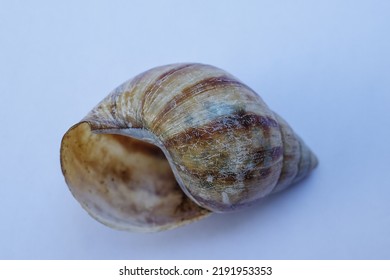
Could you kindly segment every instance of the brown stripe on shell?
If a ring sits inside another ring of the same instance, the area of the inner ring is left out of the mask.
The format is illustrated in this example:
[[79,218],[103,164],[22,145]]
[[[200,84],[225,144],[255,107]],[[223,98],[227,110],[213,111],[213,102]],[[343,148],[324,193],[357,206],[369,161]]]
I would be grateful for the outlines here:
[[293,183],[297,182],[301,180],[306,176],[309,174],[310,170],[314,168],[317,165],[316,158],[311,152],[310,150],[302,140],[297,136],[300,148],[300,159],[298,165],[298,171],[294,179],[293,178]]
[[[193,188],[189,189],[190,195],[202,206],[207,209],[212,209],[217,212],[224,212],[245,207],[245,205],[249,205],[252,203],[269,194],[272,190],[280,173],[282,161],[280,160],[270,167],[258,170],[258,174],[250,180],[231,182],[226,182],[214,181],[211,183],[205,182],[201,179],[197,178],[192,178],[190,182],[194,183]],[[224,200],[223,196],[229,197],[227,201]],[[189,174],[185,174],[185,176],[192,176]]]
[[299,142],[294,132],[290,126],[286,122],[283,118],[278,115],[279,114],[274,113],[274,115],[279,124],[282,139],[283,147],[283,167],[281,173],[279,177],[278,182],[273,191],[273,192],[277,192],[282,190],[289,186],[298,173],[298,168],[299,162],[301,158],[301,150]]
[[141,112],[142,116],[144,115],[145,111],[145,103],[147,102],[151,103],[154,99],[154,96],[161,90],[163,89],[163,84],[169,82],[169,80],[176,78],[176,75],[181,72],[180,71],[189,67],[194,66],[194,64],[181,64],[161,74],[155,81],[151,82],[150,86],[147,88],[142,97],[141,104]]
[[139,116],[140,112],[140,107],[138,103],[138,97],[136,100],[135,96],[138,94],[140,85],[143,84],[144,79],[148,78],[148,75],[150,75],[150,71],[146,71],[139,74],[129,81],[123,84],[116,89],[114,93],[117,97],[117,103],[122,104],[120,112],[121,116],[127,124],[127,127],[133,127],[141,128],[143,125],[141,120]]
[[194,141],[198,141],[199,139],[206,140],[212,138],[215,133],[223,133],[229,130],[245,130],[249,128],[257,126],[261,128],[266,138],[269,134],[271,129],[278,128],[278,123],[274,119],[269,116],[263,116],[252,113],[247,113],[243,111],[239,111],[234,114],[227,116],[223,116],[216,119],[210,122],[206,125],[200,127],[190,128],[172,137],[165,140],[164,143],[167,148],[177,145],[189,144]]
[[131,116],[128,114],[124,115],[122,106],[119,99],[122,93],[121,91],[115,90],[94,108],[83,120],[88,122],[91,126],[92,130],[98,130],[117,129],[128,128],[129,126],[133,128],[140,128],[143,126],[135,118],[135,116]]
[[[215,180],[221,183],[223,182],[230,183],[238,181],[238,176],[241,180],[248,181],[260,178],[264,179],[269,176],[271,166],[267,163],[275,163],[279,161],[283,153],[283,147],[275,147],[267,150],[261,149],[256,150],[248,155],[248,160],[254,163],[251,169],[244,169],[244,168],[240,171],[221,172],[221,170],[212,169],[197,168],[192,168],[186,167],[185,172],[199,179],[203,178],[207,178],[208,176],[212,176],[214,181]],[[229,165],[229,162],[225,163]]]
[[[160,113],[158,113],[155,118],[155,122],[153,125],[154,129],[158,127],[160,123],[164,121],[164,116],[170,112],[175,108],[189,99],[199,95],[205,92],[213,90],[219,88],[228,88],[232,87],[239,88],[245,88],[250,91],[253,92],[250,88],[234,78],[226,75],[221,76],[205,78],[183,89],[180,94],[176,95],[169,101],[167,103]],[[253,98],[249,98],[253,101],[257,98],[257,94],[253,94]]]

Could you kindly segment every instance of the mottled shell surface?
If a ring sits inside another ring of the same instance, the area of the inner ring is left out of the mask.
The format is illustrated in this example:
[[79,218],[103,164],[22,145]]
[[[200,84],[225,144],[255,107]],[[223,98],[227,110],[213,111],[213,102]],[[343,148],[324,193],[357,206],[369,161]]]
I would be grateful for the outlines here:
[[208,65],[192,64],[175,64],[157,67],[142,73],[118,87],[93,109],[81,122],[70,128],[63,138],[61,146],[61,166],[67,183],[74,196],[89,213],[99,221],[115,228],[136,231],[154,231],[172,228],[202,218],[211,212],[227,212],[247,206],[272,193],[282,190],[305,177],[317,164],[316,157],[283,119],[271,110],[255,92],[236,78],[221,69]]

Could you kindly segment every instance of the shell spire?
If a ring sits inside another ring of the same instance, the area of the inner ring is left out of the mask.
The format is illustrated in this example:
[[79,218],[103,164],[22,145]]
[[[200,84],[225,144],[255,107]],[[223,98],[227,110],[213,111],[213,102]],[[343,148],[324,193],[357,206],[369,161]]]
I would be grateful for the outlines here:
[[73,195],[92,216],[109,226],[135,231],[153,231],[171,228],[202,218],[211,212],[227,212],[247,206],[270,194],[284,189],[305,177],[317,164],[316,157],[283,119],[271,110],[255,92],[236,78],[221,69],[208,65],[190,63],[166,65],[149,70],[122,84],[94,108],[82,121],[71,128],[64,136],[61,147],[61,164],[66,181]]

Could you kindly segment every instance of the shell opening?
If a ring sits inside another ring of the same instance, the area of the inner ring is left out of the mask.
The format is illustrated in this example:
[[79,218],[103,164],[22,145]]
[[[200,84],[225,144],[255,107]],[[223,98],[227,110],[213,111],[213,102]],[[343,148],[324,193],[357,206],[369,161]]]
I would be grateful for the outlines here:
[[61,147],[61,167],[67,183],[73,195],[88,212],[96,219],[105,224],[115,228],[134,231],[156,231],[175,227],[198,219],[208,214],[207,210],[200,208],[185,195],[176,181],[168,161],[160,148],[155,145],[131,137],[115,134],[92,133],[90,125],[86,122],[81,122],[70,129],[64,136]]

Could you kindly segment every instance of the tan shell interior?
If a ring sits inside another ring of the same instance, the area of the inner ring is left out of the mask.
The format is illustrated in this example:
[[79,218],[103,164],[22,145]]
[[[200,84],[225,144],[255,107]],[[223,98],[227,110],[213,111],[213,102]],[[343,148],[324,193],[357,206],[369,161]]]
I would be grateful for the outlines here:
[[98,134],[91,131],[90,125],[86,122],[81,122],[70,129],[63,138],[61,148],[61,167],[67,183],[73,195],[88,212],[95,218],[106,225],[119,229],[135,231],[155,231],[169,229],[201,218],[211,213],[193,202],[185,195],[176,181],[169,164],[163,152],[157,146],[127,136],[112,134]]

